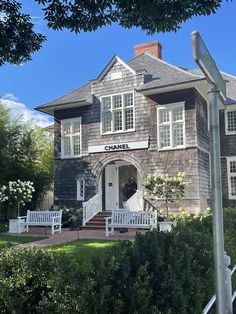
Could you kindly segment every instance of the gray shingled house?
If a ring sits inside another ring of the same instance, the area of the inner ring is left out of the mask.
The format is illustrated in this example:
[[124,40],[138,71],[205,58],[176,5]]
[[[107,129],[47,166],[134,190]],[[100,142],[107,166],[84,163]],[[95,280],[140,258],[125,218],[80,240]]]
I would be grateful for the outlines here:
[[[125,185],[131,176],[135,182],[138,190],[142,190],[142,184],[149,173],[176,175],[180,171],[185,171],[188,186],[184,199],[174,206],[182,206],[191,211],[198,209],[203,210],[210,204],[210,142],[209,138],[207,94],[210,87],[200,70],[189,71],[169,64],[162,60],[162,48],[159,42],[153,42],[135,46],[135,56],[132,60],[125,62],[115,55],[96,79],[73,91],[36,109],[54,116],[55,120],[54,128],[55,136],[55,166],[54,187],[55,205],[61,205],[81,207],[83,202],[90,200],[91,205],[104,210],[118,209],[122,207],[126,197],[124,190]],[[226,82],[227,92],[227,99],[225,103],[221,102],[220,114],[223,199],[224,205],[236,204],[236,77],[222,73]]]

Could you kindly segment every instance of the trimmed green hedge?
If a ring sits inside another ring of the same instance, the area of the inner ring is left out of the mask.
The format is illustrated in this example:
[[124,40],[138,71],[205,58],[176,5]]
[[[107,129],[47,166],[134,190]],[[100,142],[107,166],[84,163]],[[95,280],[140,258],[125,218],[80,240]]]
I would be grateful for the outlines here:
[[[139,314],[147,313],[164,314],[179,314],[200,313],[214,292],[213,273],[212,217],[201,219],[188,219],[179,222],[172,232],[166,233],[155,231],[149,232],[145,235],[137,235],[135,242],[121,241],[113,247],[101,258],[95,258],[91,264],[82,265],[80,260],[40,250],[3,250],[0,254],[0,313],[79,313],[88,314],[92,313]],[[236,241],[236,209],[227,207],[224,211],[225,247],[232,260],[232,265],[236,263],[235,245]]]

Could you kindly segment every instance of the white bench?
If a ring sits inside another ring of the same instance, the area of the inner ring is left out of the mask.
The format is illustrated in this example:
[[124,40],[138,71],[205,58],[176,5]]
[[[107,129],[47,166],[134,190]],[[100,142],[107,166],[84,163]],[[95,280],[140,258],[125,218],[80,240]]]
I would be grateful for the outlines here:
[[111,217],[107,217],[105,218],[106,222],[106,236],[107,238],[110,234],[114,235],[114,228],[133,228],[137,229],[139,228],[144,229],[148,229],[153,230],[151,229],[157,228],[157,212],[139,211],[116,210],[115,210],[112,211],[112,215]]
[[61,228],[62,210],[56,211],[32,211],[28,210],[26,216],[22,216],[18,217],[17,218],[19,222],[19,225],[24,225],[24,231],[28,232],[29,230],[29,226],[50,226],[51,228],[51,232],[52,236],[55,232],[60,232],[61,234]]

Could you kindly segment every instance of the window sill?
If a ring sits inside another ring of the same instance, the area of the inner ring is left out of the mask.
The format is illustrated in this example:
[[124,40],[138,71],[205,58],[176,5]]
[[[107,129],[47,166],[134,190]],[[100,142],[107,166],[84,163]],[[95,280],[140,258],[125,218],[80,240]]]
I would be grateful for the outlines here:
[[74,159],[82,157],[82,155],[79,155],[75,156],[61,156],[60,159]]
[[228,132],[230,131],[225,131],[225,135],[236,135],[236,131],[232,131]]
[[229,200],[236,200],[236,196],[229,196]]
[[188,148],[185,146],[180,146],[182,147],[178,146],[180,147],[170,148],[172,147],[161,148],[157,148],[159,152],[160,151],[171,151],[178,150],[182,150]]
[[133,129],[133,130],[121,131],[113,132],[103,133],[99,134],[102,136],[111,135],[116,135],[130,133],[134,133],[137,131]]

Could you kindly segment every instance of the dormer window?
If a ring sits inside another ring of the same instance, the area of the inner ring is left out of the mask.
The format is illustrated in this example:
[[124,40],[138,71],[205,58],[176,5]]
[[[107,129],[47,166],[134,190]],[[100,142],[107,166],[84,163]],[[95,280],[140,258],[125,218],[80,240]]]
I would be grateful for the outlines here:
[[130,131],[134,130],[134,92],[129,92],[127,93],[117,94],[105,96],[106,97],[101,97],[101,133],[103,134]]

